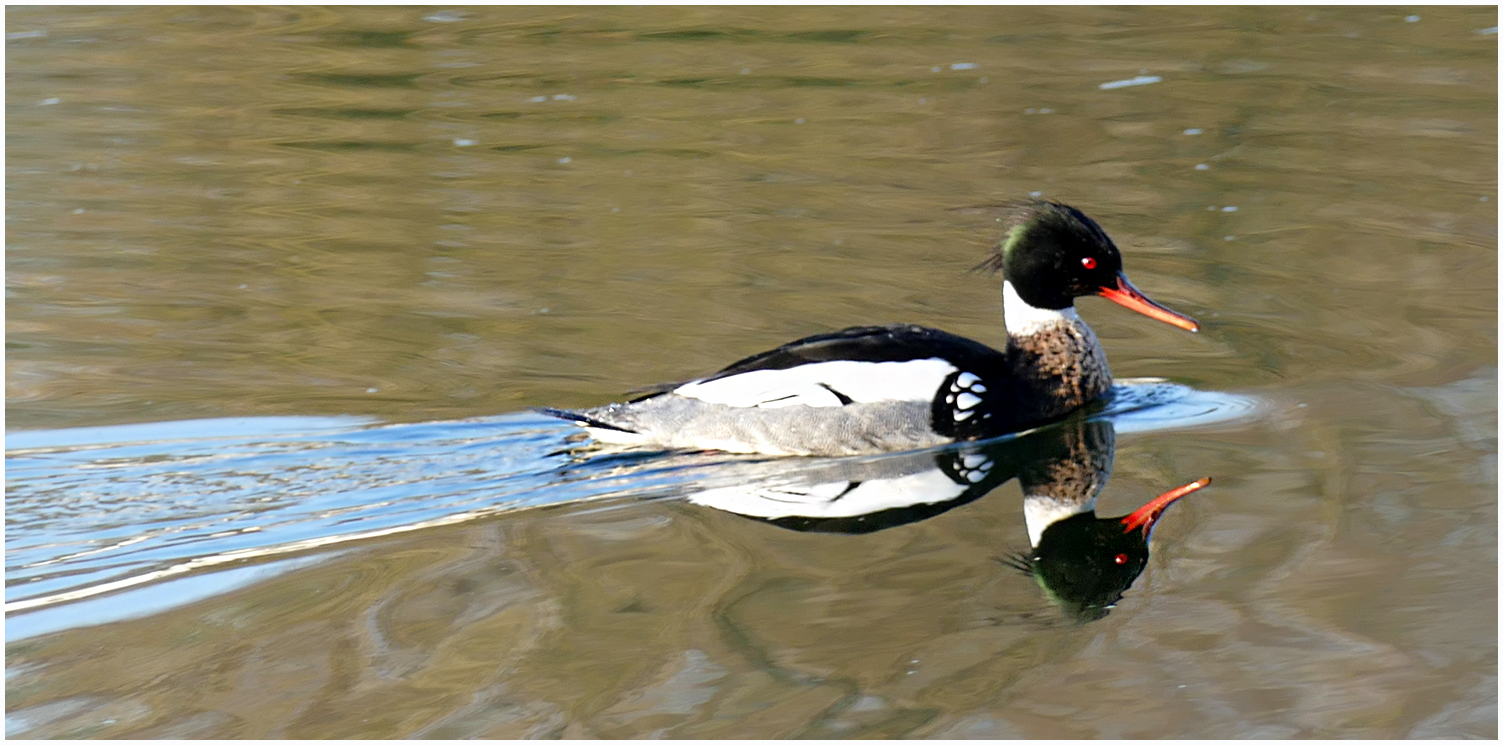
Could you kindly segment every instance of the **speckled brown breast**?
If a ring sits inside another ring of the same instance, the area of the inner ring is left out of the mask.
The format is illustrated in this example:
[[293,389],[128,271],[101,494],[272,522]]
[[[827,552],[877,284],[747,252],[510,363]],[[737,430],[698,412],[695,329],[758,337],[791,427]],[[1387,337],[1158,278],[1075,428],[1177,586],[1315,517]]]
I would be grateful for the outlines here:
[[1115,453],[1115,433],[1111,423],[1102,421],[1088,422],[1077,419],[1064,425],[1059,432],[1064,448],[1057,456],[1043,458],[1024,466],[1018,476],[1024,495],[1045,497],[1060,503],[1081,505],[1082,509],[1089,508],[1110,477]]
[[1113,379],[1104,353],[1091,329],[1083,321],[1071,320],[1060,322],[1025,336],[1013,336],[1009,341],[1008,357],[1012,374],[1028,388],[1027,402],[1036,408],[1034,412],[1039,419],[1055,418],[1092,400],[1108,390]]

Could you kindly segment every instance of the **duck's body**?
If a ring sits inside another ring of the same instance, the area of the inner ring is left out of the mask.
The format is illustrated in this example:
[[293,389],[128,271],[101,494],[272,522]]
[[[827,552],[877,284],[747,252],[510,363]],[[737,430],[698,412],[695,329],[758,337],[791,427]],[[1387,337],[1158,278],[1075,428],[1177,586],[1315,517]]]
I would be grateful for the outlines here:
[[804,338],[734,363],[714,375],[662,388],[636,400],[579,411],[541,410],[583,424],[597,440],[617,444],[785,455],[845,455],[914,449],[1023,430],[1061,416],[1101,395],[1111,386],[1111,372],[1097,338],[1073,310],[1073,297],[1098,293],[1134,309],[1194,331],[1194,322],[1148,301],[1120,272],[1120,255],[1099,227],[1073,208],[1047,203],[1025,204],[996,257],[982,266],[1007,272],[1003,290],[1008,341],[1003,351],[941,330],[909,325],[860,327]]
[[783,455],[845,455],[915,449],[1020,430],[1058,417],[1096,398],[1111,386],[1111,373],[1095,336],[1079,317],[1036,328],[1032,334],[1010,338],[1006,352],[940,330],[910,325],[852,328],[802,339],[736,363],[717,373],[629,402],[574,412],[600,442]]

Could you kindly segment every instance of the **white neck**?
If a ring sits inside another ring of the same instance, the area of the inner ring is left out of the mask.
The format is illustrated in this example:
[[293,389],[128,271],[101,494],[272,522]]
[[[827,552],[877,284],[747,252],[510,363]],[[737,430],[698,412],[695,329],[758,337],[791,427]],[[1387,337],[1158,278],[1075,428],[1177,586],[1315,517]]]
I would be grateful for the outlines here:
[[1094,509],[1095,498],[1081,502],[1057,499],[1045,496],[1031,495],[1024,498],[1024,516],[1031,546],[1037,548],[1043,532],[1051,525],[1059,521]]
[[1073,307],[1056,310],[1041,309],[1030,305],[1019,296],[1010,282],[1004,280],[1003,287],[1004,309],[1004,322],[1009,334],[1013,336],[1027,336],[1057,325],[1079,321],[1078,315]]

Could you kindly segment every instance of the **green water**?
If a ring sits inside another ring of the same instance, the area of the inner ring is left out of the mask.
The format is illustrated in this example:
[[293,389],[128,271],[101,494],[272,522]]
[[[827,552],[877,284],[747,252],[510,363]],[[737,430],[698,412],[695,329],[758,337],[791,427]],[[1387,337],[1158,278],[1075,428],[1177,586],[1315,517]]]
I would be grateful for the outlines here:
[[[687,378],[799,336],[864,323],[915,322],[1001,345],[996,282],[968,272],[996,239],[993,203],[1034,193],[1080,206],[1113,236],[1138,287],[1204,324],[1194,336],[1093,299],[1080,303],[1120,377],[1152,376],[1261,401],[1258,415],[1207,427],[1121,433],[1101,511],[1120,515],[1167,488],[1209,474],[1217,484],[1177,505],[1159,526],[1149,567],[1109,617],[1086,626],[1058,622],[1036,586],[998,560],[1027,542],[1016,485],[928,520],[859,537],[795,533],[670,498],[523,510],[307,550],[251,579],[139,616],[34,635],[7,644],[7,735],[27,737],[1497,737],[1497,18],[1495,8],[1339,9],[1273,8],[11,8],[7,13],[7,429],[9,433],[212,418],[356,415],[410,425],[618,400],[634,386]],[[16,562],[56,520],[127,514],[106,538],[174,534],[162,506],[190,481],[168,468],[117,501],[109,468],[148,465],[156,451],[86,461],[50,496],[13,472],[7,482],[7,601],[25,591]],[[317,490],[311,471],[225,469],[292,503]],[[616,493],[650,494],[659,475],[600,467],[537,487],[617,477]],[[539,464],[568,429],[527,421],[514,442]]]

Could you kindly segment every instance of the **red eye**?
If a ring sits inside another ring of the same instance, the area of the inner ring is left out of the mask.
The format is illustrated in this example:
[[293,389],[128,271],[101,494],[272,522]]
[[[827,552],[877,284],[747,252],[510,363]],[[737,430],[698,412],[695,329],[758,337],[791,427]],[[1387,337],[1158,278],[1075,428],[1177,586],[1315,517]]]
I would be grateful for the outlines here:
[[1096,268],[1097,264],[1096,260],[1091,257],[1084,257],[1081,261],[1082,265],[1088,270],[1092,270]]
[[1118,553],[1114,558],[1114,563],[1117,565],[1123,565],[1127,563],[1129,558],[1125,553]]

